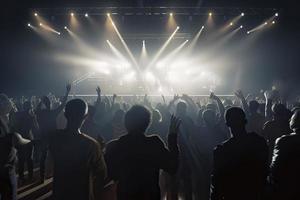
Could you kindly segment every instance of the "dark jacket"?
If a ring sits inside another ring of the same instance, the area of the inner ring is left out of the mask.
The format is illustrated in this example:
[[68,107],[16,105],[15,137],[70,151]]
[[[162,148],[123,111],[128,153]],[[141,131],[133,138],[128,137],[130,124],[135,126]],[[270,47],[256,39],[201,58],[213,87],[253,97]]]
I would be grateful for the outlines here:
[[177,135],[169,135],[169,148],[166,148],[161,139],[157,136],[146,136],[143,134],[128,134],[121,137],[117,140],[115,140],[108,144],[107,147],[105,156],[108,170],[108,176],[118,183],[117,192],[118,200],[160,200],[159,175],[159,170],[162,169],[172,174],[176,173],[178,162]]
[[271,177],[274,193],[275,199],[280,199],[291,200],[300,199],[299,181],[300,179],[300,134],[293,134],[291,135],[283,136],[277,140],[274,150],[273,159],[271,166]]
[[261,199],[268,173],[268,147],[264,138],[254,133],[246,133],[248,134],[241,135],[237,137],[233,137],[221,145],[218,145],[214,151],[214,163],[212,179],[212,190],[211,199],[214,200],[249,200],[256,200]]

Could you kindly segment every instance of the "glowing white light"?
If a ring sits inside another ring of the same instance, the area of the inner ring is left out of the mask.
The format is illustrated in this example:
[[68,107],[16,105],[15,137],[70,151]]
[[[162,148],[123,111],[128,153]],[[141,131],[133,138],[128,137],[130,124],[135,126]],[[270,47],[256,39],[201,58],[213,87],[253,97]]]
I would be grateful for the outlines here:
[[155,77],[151,72],[147,71],[145,74],[145,79],[149,82],[154,82],[155,81]]
[[63,28],[67,30],[67,26],[63,26],[65,27]]
[[73,11],[72,13],[69,14],[73,17],[74,15]]
[[264,25],[267,25],[268,23],[269,22],[265,22]]
[[41,23],[38,24],[41,26],[43,26],[43,24]]
[[188,42],[189,40],[188,39],[184,42]]
[[161,86],[158,88],[159,93],[160,92],[164,91],[163,90]]
[[168,15],[173,16],[173,13],[172,12]]
[[275,16],[278,17],[280,15],[277,13],[275,13]]
[[209,16],[212,16],[212,12],[211,13],[210,11]]
[[29,27],[31,27],[31,24],[29,23],[26,25]]
[[131,82],[129,81],[134,81],[135,79],[135,72],[131,72],[127,74],[126,74],[123,79],[125,80],[123,81]]
[[246,15],[242,12],[241,15],[242,16]]
[[38,16],[38,14],[36,13],[34,13],[34,16]]
[[203,29],[204,29],[204,26],[200,27]]
[[233,26],[233,22],[232,23],[231,21],[230,26]]
[[110,13],[107,13],[108,18],[110,15]]
[[88,13],[85,13],[85,17],[88,17],[89,16]]
[[244,27],[241,25],[240,28],[241,29]]
[[272,20],[272,24],[275,24],[277,22],[273,21]]
[[59,35],[62,33],[58,32],[56,33]]
[[178,30],[180,27],[178,25],[176,29]]
[[250,34],[250,31],[247,31],[247,34]]

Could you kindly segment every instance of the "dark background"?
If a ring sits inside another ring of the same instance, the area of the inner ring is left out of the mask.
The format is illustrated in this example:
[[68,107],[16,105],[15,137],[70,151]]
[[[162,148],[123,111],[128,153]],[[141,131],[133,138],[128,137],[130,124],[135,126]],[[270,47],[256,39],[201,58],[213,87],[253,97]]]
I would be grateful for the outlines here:
[[261,88],[266,89],[271,86],[274,80],[280,80],[289,86],[291,93],[294,88],[300,86],[299,76],[300,72],[299,44],[300,40],[300,26],[298,10],[299,8],[296,1],[244,0],[204,0],[200,1],[184,0],[175,0],[161,1],[155,0],[133,1],[99,1],[91,0],[79,1],[45,0],[41,1],[33,0],[28,0],[24,1],[11,1],[3,2],[1,6],[1,27],[0,31],[1,47],[0,80],[0,92],[4,92],[10,95],[18,95],[34,93],[41,94],[47,91],[63,92],[66,77],[63,70],[51,62],[46,63],[42,66],[36,50],[40,51],[47,50],[47,45],[34,34],[34,40],[32,34],[26,29],[26,25],[31,14],[31,10],[37,8],[71,7],[76,6],[135,6],[139,7],[144,6],[196,6],[215,7],[268,8],[278,8],[280,15],[280,23],[274,32],[266,37],[257,46],[256,59],[247,64],[252,66],[243,71],[242,78],[243,82],[240,88],[248,90]]

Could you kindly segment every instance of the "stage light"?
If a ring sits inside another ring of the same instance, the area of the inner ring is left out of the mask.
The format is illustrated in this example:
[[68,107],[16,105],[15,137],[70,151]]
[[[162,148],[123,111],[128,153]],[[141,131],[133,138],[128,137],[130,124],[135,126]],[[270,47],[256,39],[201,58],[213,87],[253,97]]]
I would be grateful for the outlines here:
[[275,16],[278,17],[280,15],[277,13],[275,13]]
[[34,16],[38,16],[38,14],[36,13],[34,13]]
[[231,21],[230,26],[233,26],[233,22],[232,23]]
[[180,27],[178,26],[176,27],[177,31]]
[[73,17],[74,15],[73,11],[70,15]]
[[246,15],[242,12],[241,15],[242,16]]
[[64,29],[67,30],[67,26],[64,26]]
[[173,16],[173,13],[172,12],[168,15]]
[[88,13],[85,13],[85,17],[88,17],[89,16]]
[[273,21],[272,20],[272,24],[275,24],[277,22]]
[[31,24],[29,23],[26,25],[29,27],[31,27]]
[[269,22],[265,22],[264,25],[267,25],[268,23]]
[[212,16],[212,12],[209,12],[209,16]]
[[110,43],[110,41],[108,40],[105,41],[108,43]]
[[41,26],[43,26],[43,24],[41,23],[38,24]]
[[241,25],[240,28],[241,29],[244,27]]
[[107,13],[107,16],[110,17],[110,13]]
[[202,29],[204,29],[204,26],[202,26]]
[[250,31],[247,31],[247,34],[250,34]]
[[184,42],[188,42],[189,40],[188,39]]
[[59,35],[62,33],[58,32],[56,33]]

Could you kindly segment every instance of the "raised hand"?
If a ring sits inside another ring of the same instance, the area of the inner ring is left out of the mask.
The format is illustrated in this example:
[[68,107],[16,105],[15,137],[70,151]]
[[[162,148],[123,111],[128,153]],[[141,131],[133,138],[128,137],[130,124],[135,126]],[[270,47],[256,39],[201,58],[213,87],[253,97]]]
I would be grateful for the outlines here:
[[215,100],[220,99],[212,92],[211,91],[209,98],[213,100]]
[[240,99],[244,99],[244,96],[241,90],[236,90],[238,91],[234,92],[235,96]]
[[100,86],[97,86],[96,91],[98,96],[101,95],[101,90]]
[[178,134],[180,125],[181,124],[181,120],[173,115],[172,114],[171,118],[169,130],[169,134]]
[[69,82],[66,86],[66,89],[67,93],[70,93],[71,89],[71,84]]

